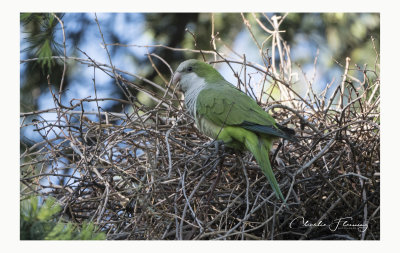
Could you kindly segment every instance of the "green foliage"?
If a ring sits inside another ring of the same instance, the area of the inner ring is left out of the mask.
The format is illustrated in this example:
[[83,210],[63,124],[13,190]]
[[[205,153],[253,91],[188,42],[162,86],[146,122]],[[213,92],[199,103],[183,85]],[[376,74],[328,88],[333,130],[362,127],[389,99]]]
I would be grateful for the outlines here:
[[84,222],[81,229],[79,231],[77,226],[70,223],[57,223],[54,228],[50,231],[44,239],[49,240],[102,240],[106,239],[106,235],[103,233],[95,233],[95,226],[91,223]]
[[55,41],[55,32],[58,30],[54,28],[57,26],[58,22],[55,18],[52,13],[20,13],[20,20],[26,29],[26,32],[31,34],[25,39],[29,44],[29,46],[23,50],[33,52],[35,56],[39,58],[38,62],[41,66],[43,70],[47,68],[47,72],[51,73],[51,69],[54,64],[52,57],[54,54],[59,55],[61,54],[61,49],[60,51],[61,44]]
[[98,233],[95,232],[96,228],[93,223],[83,222],[81,229],[75,224],[69,222],[67,223],[60,221],[57,222],[56,215],[61,211],[61,207],[56,202],[56,198],[48,198],[40,207],[38,197],[31,197],[31,198],[21,201],[20,212],[20,239],[23,240],[102,240],[106,239],[106,235],[102,232]]

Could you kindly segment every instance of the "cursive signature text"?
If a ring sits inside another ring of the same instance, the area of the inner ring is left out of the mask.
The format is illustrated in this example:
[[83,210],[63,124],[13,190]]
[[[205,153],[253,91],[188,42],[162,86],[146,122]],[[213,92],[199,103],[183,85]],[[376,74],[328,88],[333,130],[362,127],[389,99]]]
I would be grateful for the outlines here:
[[332,231],[336,231],[339,229],[356,229],[361,232],[365,232],[368,227],[368,224],[352,223],[353,218],[351,217],[347,217],[335,219],[333,222],[329,223],[323,222],[325,221],[320,220],[314,223],[307,220],[303,217],[300,216],[292,220],[289,225],[290,228],[293,228],[296,223],[300,221],[300,225],[304,227],[328,227],[328,229]]

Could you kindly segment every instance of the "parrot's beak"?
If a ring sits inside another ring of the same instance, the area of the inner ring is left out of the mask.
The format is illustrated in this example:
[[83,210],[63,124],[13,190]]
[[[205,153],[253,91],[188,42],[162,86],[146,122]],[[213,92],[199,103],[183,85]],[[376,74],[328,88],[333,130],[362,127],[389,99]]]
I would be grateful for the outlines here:
[[178,85],[176,84],[180,81],[181,77],[181,73],[176,71],[173,76],[172,84],[173,83],[174,85]]

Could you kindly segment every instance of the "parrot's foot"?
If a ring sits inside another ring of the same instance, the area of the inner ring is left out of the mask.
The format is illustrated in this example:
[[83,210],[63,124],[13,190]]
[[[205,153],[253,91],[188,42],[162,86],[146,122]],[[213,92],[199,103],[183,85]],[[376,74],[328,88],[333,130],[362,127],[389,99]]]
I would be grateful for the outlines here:
[[214,140],[205,145],[204,148],[211,148],[209,149],[214,151],[210,154],[210,155],[205,162],[206,165],[210,160],[213,157],[218,157],[218,159],[219,161],[222,157],[222,161],[224,159],[225,151],[225,145],[223,141],[221,140]]
[[225,151],[225,146],[223,141],[221,140],[216,140],[211,143],[212,144],[213,144],[215,148],[215,152],[214,150],[215,155],[219,155],[218,154],[221,149],[223,155]]
[[221,140],[214,140],[209,142],[204,145],[204,148],[207,148],[214,149],[214,154],[217,155],[221,149],[224,153],[225,149],[225,145],[223,141]]

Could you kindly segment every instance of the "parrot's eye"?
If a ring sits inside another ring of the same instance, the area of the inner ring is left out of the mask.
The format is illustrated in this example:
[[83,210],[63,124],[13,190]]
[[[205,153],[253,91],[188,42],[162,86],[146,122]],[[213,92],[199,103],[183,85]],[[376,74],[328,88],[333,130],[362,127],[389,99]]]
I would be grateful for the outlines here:
[[191,66],[187,68],[187,71],[191,72],[193,69]]

